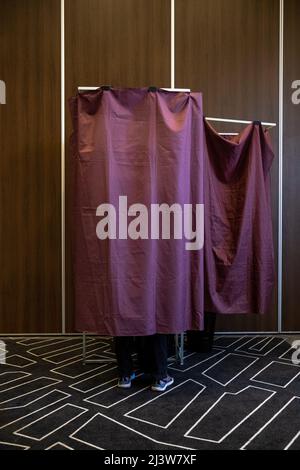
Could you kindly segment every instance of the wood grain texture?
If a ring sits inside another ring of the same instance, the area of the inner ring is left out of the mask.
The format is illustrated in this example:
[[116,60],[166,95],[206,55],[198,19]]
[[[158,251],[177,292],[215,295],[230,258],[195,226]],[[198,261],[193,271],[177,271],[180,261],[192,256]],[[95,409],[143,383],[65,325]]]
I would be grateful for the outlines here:
[[300,0],[285,0],[284,25],[285,30],[284,43],[284,141],[283,164],[283,327],[285,331],[300,331],[299,289],[300,269],[300,215],[300,199],[299,195],[300,181],[300,104],[294,105],[291,99],[293,91],[291,85],[294,80],[300,80],[299,46],[300,42],[299,24],[300,20]]
[[1,186],[0,191],[0,263],[1,267],[0,284],[0,333],[61,332],[61,283],[60,204],[60,30],[60,0],[1,0],[0,27],[0,78],[6,82],[7,92],[7,105],[0,105],[0,136],[1,148],[0,171]]
[[[203,92],[205,115],[209,116],[278,122],[278,66],[279,0],[176,0],[176,86],[189,88]],[[273,331],[277,329],[276,290],[274,296],[274,304],[270,313],[264,316],[250,315],[218,316],[217,330],[234,331]],[[272,133],[276,156],[272,171],[272,198],[274,229],[275,255],[277,251],[278,172],[278,133],[275,128]],[[212,124],[220,131],[240,131],[242,126],[218,125]]]
[[[0,23],[0,78],[7,82],[7,105],[0,107],[0,131],[1,147],[0,176],[2,182],[0,192],[0,212],[1,224],[0,239],[2,275],[0,281],[1,296],[0,332],[57,332],[61,330],[60,243],[60,0],[2,0]],[[176,0],[176,86],[203,91],[205,114],[278,121],[278,48],[279,0]],[[66,0],[66,97],[73,95],[79,85],[110,84],[114,86],[170,86],[170,0]],[[299,329],[297,310],[297,242],[300,232],[297,222],[297,137],[298,120],[286,116],[285,163],[284,301],[285,329]],[[286,48],[286,79],[297,78],[297,23],[299,4],[298,0],[286,0],[286,41],[292,41]],[[271,314],[263,318],[254,316],[220,319],[217,329],[236,330],[276,330],[276,301]],[[66,163],[67,330],[73,332],[73,292],[70,247],[70,220],[68,210],[70,206],[68,152]],[[276,158],[272,171],[272,182],[275,247],[277,242],[278,162]],[[66,138],[71,130],[68,108],[66,101]],[[273,137],[276,152],[278,135],[275,129]],[[230,130],[224,124],[221,129]]]
[[[153,85],[160,87],[170,87],[170,0],[65,0],[66,51],[66,98],[76,94],[78,86],[96,86],[106,84],[118,87],[140,87]],[[71,248],[70,241],[70,211],[71,203],[69,166],[67,157],[66,170],[66,189],[67,193],[66,208],[66,279],[67,331],[74,331],[73,322],[73,293]],[[70,117],[67,109],[67,119],[66,134],[68,139],[71,132]]]
[[[0,333],[61,332],[60,155],[60,0],[1,0],[0,33],[0,78],[7,83],[7,105],[0,105],[0,135],[1,149],[0,172],[0,259],[1,265],[0,288]],[[176,86],[203,91],[205,115],[278,121],[278,58],[279,0],[176,0]],[[65,0],[66,18],[66,97],[73,95],[78,85],[111,84],[115,86],[170,86],[170,0]],[[300,105],[291,104],[291,82],[300,78],[300,63],[298,59],[300,4],[299,0],[285,0],[285,110],[284,133],[283,325],[285,330],[300,330],[300,317],[298,313],[299,243],[300,236],[298,187],[300,183],[299,148]],[[254,316],[219,319],[217,329],[236,331],[276,330],[276,291],[272,313],[264,318]],[[67,331],[73,331],[73,288],[72,283],[68,208],[70,204],[67,152],[66,184],[67,196]],[[272,182],[275,252],[277,243],[278,175],[278,132],[272,131],[276,157],[272,171]],[[71,133],[68,105],[66,101],[67,139]],[[227,125],[215,125],[220,130],[233,130]]]

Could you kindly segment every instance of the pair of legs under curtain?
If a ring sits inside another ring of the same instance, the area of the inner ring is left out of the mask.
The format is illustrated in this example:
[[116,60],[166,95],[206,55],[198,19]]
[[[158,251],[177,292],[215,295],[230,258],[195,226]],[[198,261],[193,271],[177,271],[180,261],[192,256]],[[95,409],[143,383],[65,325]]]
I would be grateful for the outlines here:
[[144,372],[152,375],[155,381],[159,381],[167,377],[168,341],[168,335],[160,334],[154,334],[156,335],[138,337],[128,336],[115,337],[115,350],[117,359],[119,376],[122,377],[130,377],[133,371],[133,361],[132,354],[136,351],[138,355],[139,368]]

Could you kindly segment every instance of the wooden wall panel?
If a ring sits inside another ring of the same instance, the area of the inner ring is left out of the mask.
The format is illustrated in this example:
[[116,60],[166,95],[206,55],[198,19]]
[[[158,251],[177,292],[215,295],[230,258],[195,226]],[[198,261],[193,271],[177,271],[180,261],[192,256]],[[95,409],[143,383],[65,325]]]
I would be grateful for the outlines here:
[[6,82],[7,92],[7,104],[0,106],[0,143],[1,147],[0,174],[1,185],[0,190],[0,333],[61,332],[61,319],[60,202],[60,0],[1,0],[0,11],[0,78]]
[[299,287],[300,271],[300,199],[299,195],[300,181],[300,104],[292,104],[292,90],[291,85],[293,81],[300,80],[300,63],[299,56],[300,34],[299,30],[300,18],[300,0],[285,0],[284,49],[284,140],[283,163],[283,328],[287,331],[300,331]]
[[[170,87],[170,0],[65,0],[66,52],[66,98],[76,94],[78,85],[91,86],[105,84],[122,87],[140,87],[152,85],[163,87]],[[67,149],[66,180],[67,196],[66,239],[67,299],[67,331],[73,331],[73,293],[70,242],[70,221],[69,210],[70,204],[68,154]],[[69,114],[67,109],[67,125],[66,134],[68,139],[71,131]]]
[[[0,105],[0,132],[1,148],[0,175],[2,183],[0,190],[0,258],[2,269],[0,281],[0,332],[61,332],[60,157],[60,0],[2,0],[0,23],[0,78],[7,82],[7,105]],[[176,86],[203,91],[205,114],[278,121],[278,56],[279,0],[176,0]],[[66,18],[66,97],[73,95],[78,85],[110,84],[116,86],[170,86],[170,0],[65,0]],[[298,146],[299,108],[290,102],[290,81],[299,78],[297,55],[297,20],[299,16],[299,1],[285,0],[285,70],[286,88],[284,186],[284,329],[300,329],[300,321],[297,312],[297,242],[300,232],[297,222]],[[219,318],[218,329],[232,330],[276,330],[276,291],[272,311],[267,317],[239,316]],[[68,151],[67,147],[66,165],[67,215],[66,219],[67,239],[67,330],[73,332],[73,291],[71,269],[70,241]],[[272,171],[272,181],[275,249],[277,253],[278,163],[276,158]],[[71,128],[66,100],[66,138],[70,136]],[[276,152],[278,135],[274,129],[273,138]]]
[[[0,135],[1,149],[0,172],[0,261],[1,265],[0,288],[0,333],[61,332],[60,148],[60,0],[1,0],[0,33],[0,78],[7,84],[7,105],[0,105]],[[279,0],[176,0],[176,86],[203,91],[205,115],[278,121],[278,62]],[[170,86],[170,0],[65,0],[66,18],[66,97],[73,95],[78,85],[110,84],[116,86]],[[300,106],[291,103],[291,82],[300,79],[300,67],[298,58],[300,5],[299,0],[285,0],[285,37],[284,64],[285,68],[284,169],[283,295],[283,326],[285,330],[300,330],[300,316],[298,312],[299,245],[300,231],[298,211],[299,160],[299,146]],[[275,291],[273,309],[267,317],[239,316],[219,318],[217,329],[247,331],[277,330]],[[66,161],[67,217],[67,331],[73,331],[73,288],[72,283],[68,208],[70,204],[67,148]],[[272,171],[272,183],[275,250],[277,254],[278,164],[276,157]],[[66,100],[66,138],[70,136],[71,128]],[[277,156],[278,129],[271,131]],[[233,128],[222,125],[225,131]]]
[[[228,117],[252,120],[264,120],[278,122],[278,58],[279,20],[279,0],[176,0],[176,86],[202,91],[204,99],[204,111],[207,116]],[[274,293],[274,304],[271,312],[266,316],[250,315],[218,316],[217,330],[238,331],[272,331],[277,329],[276,291]],[[277,152],[272,171],[272,183],[275,251],[277,254],[278,163]],[[240,130],[240,126],[231,127],[227,125],[216,126],[220,130]],[[272,130],[275,151],[278,146],[278,130]]]

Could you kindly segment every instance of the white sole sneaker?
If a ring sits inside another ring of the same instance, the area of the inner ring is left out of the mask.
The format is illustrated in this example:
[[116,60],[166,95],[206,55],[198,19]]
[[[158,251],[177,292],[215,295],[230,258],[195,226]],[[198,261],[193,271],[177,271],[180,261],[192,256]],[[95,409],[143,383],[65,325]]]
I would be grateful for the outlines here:
[[118,388],[122,388],[125,389],[131,388],[131,383],[126,384],[122,384],[118,383]]
[[131,381],[135,379],[136,378],[136,374],[134,373],[132,373],[130,379],[130,381],[126,383],[122,384],[119,380],[117,386],[120,388],[126,389],[130,388],[132,384]]
[[163,386],[159,384],[155,384],[151,386],[151,390],[153,391],[162,392],[164,391],[170,386],[174,383],[174,379],[172,377],[171,380],[167,382],[165,382],[164,386]]

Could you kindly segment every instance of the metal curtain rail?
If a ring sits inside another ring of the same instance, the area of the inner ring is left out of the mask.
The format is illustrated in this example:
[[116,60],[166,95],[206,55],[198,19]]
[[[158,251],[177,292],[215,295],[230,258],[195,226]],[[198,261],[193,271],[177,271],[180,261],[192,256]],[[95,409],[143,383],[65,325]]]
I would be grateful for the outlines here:
[[[97,90],[101,88],[101,86],[78,86],[78,90],[79,92],[88,91],[93,91]],[[171,87],[173,88],[158,88],[161,90],[173,92],[191,92],[191,90],[189,89],[181,88],[177,88]]]
[[[226,118],[210,117],[206,117],[204,118],[208,121],[222,122],[233,123],[246,124],[250,124],[254,121],[246,120],[234,119]],[[261,122],[262,125],[272,127],[276,127],[277,125],[277,123],[269,122]]]

